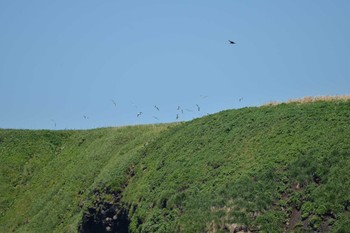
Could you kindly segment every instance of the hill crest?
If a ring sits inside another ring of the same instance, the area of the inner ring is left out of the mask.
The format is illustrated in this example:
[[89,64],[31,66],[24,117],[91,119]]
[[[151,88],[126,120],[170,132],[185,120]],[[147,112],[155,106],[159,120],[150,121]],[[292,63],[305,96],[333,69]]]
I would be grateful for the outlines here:
[[84,218],[93,219],[92,223],[111,233],[124,224],[124,231],[137,232],[227,232],[238,231],[281,232],[304,231],[340,232],[349,228],[350,188],[350,129],[348,123],[350,119],[350,101],[343,99],[328,101],[317,99],[301,105],[296,102],[285,104],[229,110],[178,124],[138,126],[77,131],[42,131],[0,130],[1,205],[0,232],[77,232],[80,225],[80,232],[88,232],[84,227]]

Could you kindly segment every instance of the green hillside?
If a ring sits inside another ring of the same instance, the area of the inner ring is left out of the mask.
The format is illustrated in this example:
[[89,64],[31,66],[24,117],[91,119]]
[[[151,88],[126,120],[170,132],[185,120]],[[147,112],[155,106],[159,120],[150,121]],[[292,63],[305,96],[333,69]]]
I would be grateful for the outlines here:
[[335,99],[331,101],[311,101],[307,103],[297,102],[225,111],[180,124],[139,126],[78,131],[46,131],[0,130],[0,172],[1,195],[0,232],[240,232],[350,232],[350,100]]
[[147,142],[151,141],[162,131],[168,128],[168,125],[155,125],[153,126],[139,126],[115,128],[110,128],[82,131],[40,131],[18,130],[0,130],[0,232],[76,232],[84,209],[90,205],[89,195],[95,190],[104,188],[108,185],[120,188],[125,181],[128,170],[131,165],[138,162],[139,152]]

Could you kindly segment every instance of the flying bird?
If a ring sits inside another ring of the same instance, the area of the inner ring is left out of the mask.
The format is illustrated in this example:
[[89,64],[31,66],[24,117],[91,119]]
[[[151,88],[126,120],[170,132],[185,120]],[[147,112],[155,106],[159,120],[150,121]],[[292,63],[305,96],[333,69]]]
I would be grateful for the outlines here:
[[83,118],[86,120],[89,118],[85,115],[83,115]]
[[117,106],[116,102],[112,99],[111,100],[115,107]]
[[198,112],[199,110],[200,112],[200,106],[197,104],[196,104]]
[[139,112],[137,115],[137,117],[141,116],[142,114],[142,112]]
[[154,104],[154,108],[158,109],[156,110],[159,111],[159,108],[155,105]]
[[54,124],[55,129],[56,127],[56,122],[52,119],[51,120]]
[[239,102],[240,102],[244,99],[243,98],[244,97],[239,98]]
[[181,111],[182,115],[184,113],[183,109],[179,106],[177,108],[178,111]]
[[177,114],[176,117],[176,119],[179,119],[179,114]]
[[230,44],[236,44],[234,41],[228,40]]

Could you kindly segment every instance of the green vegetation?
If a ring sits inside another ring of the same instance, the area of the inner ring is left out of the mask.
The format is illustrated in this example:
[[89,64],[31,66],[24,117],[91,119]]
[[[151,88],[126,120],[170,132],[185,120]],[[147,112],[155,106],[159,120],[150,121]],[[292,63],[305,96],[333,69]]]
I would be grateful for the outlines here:
[[234,230],[268,232],[347,232],[350,227],[350,100],[337,99],[330,101],[313,101],[306,103],[299,102],[225,111],[176,125],[157,125],[99,129],[86,131],[34,131],[0,130],[0,187],[0,232],[76,232],[84,216],[103,213],[106,208],[102,205],[114,205],[121,209],[126,229],[131,232],[227,232]]
[[[227,232],[231,225],[243,225],[262,232],[281,232],[290,230],[295,227],[287,222],[303,226],[306,232],[323,227],[330,227],[328,221],[335,225],[332,229],[350,229],[348,214],[350,186],[350,102],[346,101],[320,102],[304,104],[295,103],[225,111],[205,117],[171,128],[145,149],[144,157],[136,168],[136,174],[125,190],[124,201],[137,207],[130,215],[132,232],[197,232],[208,231]],[[301,218],[291,219],[292,211],[301,212]]]
[[108,185],[118,188],[125,180],[128,168],[137,161],[140,149],[147,143],[151,141],[162,131],[167,129],[170,125],[156,125],[152,126],[141,126],[114,128],[108,128],[84,131],[40,131],[18,130],[0,130],[0,232],[76,232],[84,210],[91,204],[90,197],[94,189],[100,189]]

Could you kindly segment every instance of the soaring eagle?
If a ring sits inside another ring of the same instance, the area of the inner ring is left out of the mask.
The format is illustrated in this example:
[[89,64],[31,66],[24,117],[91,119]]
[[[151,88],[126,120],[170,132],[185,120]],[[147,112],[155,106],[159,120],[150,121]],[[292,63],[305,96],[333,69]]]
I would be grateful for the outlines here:
[[230,44],[236,44],[234,41],[228,40]]

